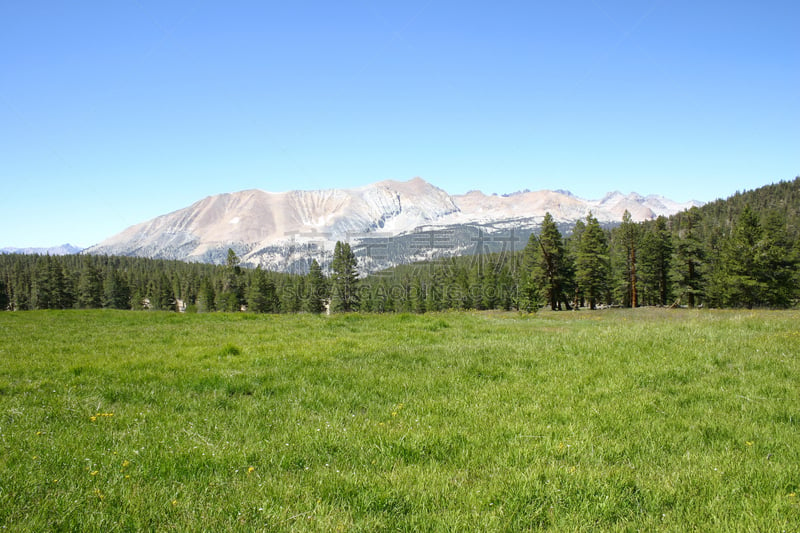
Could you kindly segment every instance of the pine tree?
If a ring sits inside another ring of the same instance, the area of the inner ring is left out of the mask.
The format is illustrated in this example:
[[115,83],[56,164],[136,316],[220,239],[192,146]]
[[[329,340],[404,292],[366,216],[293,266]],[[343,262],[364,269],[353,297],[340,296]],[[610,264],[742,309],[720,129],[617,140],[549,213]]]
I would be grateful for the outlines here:
[[469,304],[471,309],[481,310],[485,309],[484,295],[483,291],[484,287],[484,279],[485,275],[483,261],[483,256],[477,255],[472,257],[471,265],[468,272],[467,277],[469,300]]
[[726,290],[724,295],[725,303],[730,306],[746,306],[750,309],[759,302],[761,294],[765,288],[760,278],[759,266],[757,262],[756,248],[762,237],[762,229],[755,213],[746,205],[739,217],[730,236],[725,242],[722,257],[723,261],[724,279]]
[[426,285],[421,281],[420,276],[414,276],[410,286],[409,298],[411,311],[415,313],[421,314],[426,312]]
[[307,296],[304,303],[304,307],[307,312],[318,314],[323,312],[329,296],[328,285],[321,268],[316,259],[312,259],[306,283],[307,292]]
[[36,264],[32,278],[31,291],[31,300],[33,309],[49,309],[54,307],[54,302],[55,298],[52,284],[53,280],[50,265],[50,256],[40,257]]
[[370,282],[362,282],[359,287],[359,294],[360,298],[359,305],[359,310],[365,312],[379,312],[379,303],[376,299],[376,285],[372,279]]
[[155,276],[148,283],[146,294],[150,302],[150,308],[154,310],[169,310],[174,311],[176,304],[171,284],[163,270],[159,275]]
[[504,262],[500,269],[497,277],[497,281],[499,289],[498,298],[498,307],[506,311],[510,311],[514,308],[516,300],[516,283],[508,262]]
[[721,271],[721,277],[724,282],[724,303],[728,306],[743,306],[749,308],[760,306],[785,307],[790,304],[792,294],[791,283],[796,264],[785,231],[785,226],[775,214],[767,213],[767,227],[762,226],[757,214],[746,204],[736,221],[730,236],[723,244]]
[[198,312],[211,312],[215,310],[215,301],[216,297],[213,284],[207,276],[205,276],[201,279],[197,297],[197,308]]
[[589,302],[590,309],[596,309],[596,305],[601,301],[608,289],[609,267],[608,246],[606,237],[596,218],[590,212],[586,219],[586,226],[581,238],[577,261],[577,279],[582,291]]
[[464,310],[472,308],[473,303],[472,296],[470,292],[470,277],[466,265],[460,264],[453,258],[451,265],[451,279],[449,292],[453,308]]
[[696,227],[700,219],[700,211],[696,208],[691,208],[681,220],[682,225],[679,231],[678,240],[675,250],[674,277],[680,291],[686,296],[688,307],[695,307],[698,299],[702,296],[704,282],[702,269],[705,256],[704,246],[696,234]]
[[411,294],[411,277],[405,272],[400,282],[395,300],[395,310],[401,312],[407,313],[412,311],[413,304]]
[[334,255],[331,267],[332,272],[331,305],[331,310],[335,312],[350,312],[358,309],[358,299],[357,286],[358,282],[357,261],[355,256],[349,244],[337,241],[334,251]]
[[571,283],[573,306],[576,310],[584,306],[585,302],[584,295],[580,286],[577,281],[577,265],[582,237],[586,227],[585,223],[579,219],[575,223],[571,234],[567,240],[565,245],[567,258],[566,263],[570,269],[571,275],[570,279]]
[[288,277],[283,276],[277,277],[274,281],[279,299],[281,312],[290,313],[297,313],[303,309],[305,290],[305,277],[293,274]]
[[528,242],[522,253],[522,257],[521,272],[519,282],[519,304],[520,310],[527,312],[536,312],[542,305],[541,293],[534,274],[534,270],[538,262],[538,253],[539,248],[538,237],[532,232],[529,237]]
[[76,307],[76,297],[77,277],[73,276],[67,266],[61,263],[61,261],[56,261],[57,269],[57,275],[61,277],[59,300],[59,309],[71,309]]
[[669,275],[673,250],[672,237],[667,224],[667,219],[663,216],[659,216],[651,227],[644,233],[641,246],[641,273],[642,283],[647,296],[648,303],[664,306],[668,304],[670,293]]
[[442,268],[440,264],[434,263],[432,266],[432,270],[427,284],[425,298],[425,310],[433,312],[442,310],[443,302],[442,303],[443,297]]
[[786,214],[776,210],[771,210],[765,214],[763,226],[764,230],[764,235],[759,251],[761,270],[766,287],[764,298],[766,304],[775,307],[789,307],[798,294],[797,276],[800,275],[799,260],[796,249],[788,232],[788,222]]
[[14,310],[28,310],[33,308],[32,297],[32,283],[31,274],[24,264],[22,259],[17,257],[12,268],[10,279],[12,280],[10,295],[11,300],[10,307]]
[[539,295],[554,311],[562,309],[562,301],[566,308],[570,309],[568,299],[564,293],[564,288],[568,284],[569,272],[565,247],[560,233],[550,213],[547,212],[542,222],[539,237],[532,233],[525,251],[533,285],[538,289]]
[[385,278],[380,278],[370,285],[368,287],[369,301],[370,299],[369,311],[381,313],[391,311],[393,303],[391,299],[390,291]]
[[482,305],[483,309],[497,309],[499,300],[499,291],[497,270],[498,266],[493,259],[492,256],[488,256],[485,260],[483,272],[482,285],[481,291]]
[[10,300],[7,290],[7,286],[6,282],[2,279],[0,279],[0,311],[4,311],[4,310],[8,309]]
[[71,308],[74,302],[71,281],[57,259],[47,255],[38,259],[36,263],[31,290],[32,305],[36,309],[64,309]]
[[275,284],[259,266],[253,273],[251,283],[247,292],[247,307],[248,311],[258,313],[276,313],[279,309],[279,303]]
[[178,278],[180,283],[175,295],[177,297],[181,299],[187,307],[186,310],[189,311],[193,305],[196,312],[196,305],[197,295],[199,291],[199,281],[195,271],[190,271],[184,276]]
[[230,312],[235,312],[240,310],[244,299],[244,293],[241,281],[241,276],[242,272],[239,258],[233,250],[229,249],[226,261],[225,272],[221,290],[217,291],[216,306],[218,310]]
[[638,287],[637,266],[640,241],[640,235],[641,229],[640,225],[633,222],[629,211],[625,210],[622,219],[622,223],[616,229],[614,233],[616,243],[622,256],[620,273],[622,274],[622,296],[623,304],[627,307],[638,307]]
[[78,305],[82,308],[101,308],[103,303],[103,280],[99,271],[92,264],[86,264],[81,271],[77,290],[78,294]]
[[103,306],[107,308],[118,309],[131,309],[131,293],[129,284],[119,271],[115,269],[111,269],[106,275],[104,281],[104,299]]

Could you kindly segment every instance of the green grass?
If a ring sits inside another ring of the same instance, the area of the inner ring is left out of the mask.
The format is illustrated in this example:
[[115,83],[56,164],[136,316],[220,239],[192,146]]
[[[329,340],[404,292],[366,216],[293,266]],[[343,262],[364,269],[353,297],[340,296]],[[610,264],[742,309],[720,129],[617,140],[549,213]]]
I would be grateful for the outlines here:
[[421,315],[274,316],[91,311],[0,313],[0,527],[9,530],[314,530],[318,531],[674,530],[782,531],[800,529],[800,312],[698,311],[641,309],[528,315],[506,313],[452,313]]

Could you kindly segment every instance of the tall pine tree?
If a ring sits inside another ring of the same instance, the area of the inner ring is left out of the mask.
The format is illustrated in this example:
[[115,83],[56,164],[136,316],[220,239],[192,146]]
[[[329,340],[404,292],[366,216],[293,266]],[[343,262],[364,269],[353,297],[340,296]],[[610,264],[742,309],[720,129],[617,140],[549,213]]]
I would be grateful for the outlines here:
[[530,255],[529,266],[534,284],[541,296],[553,310],[562,310],[562,302],[567,309],[571,309],[565,290],[569,283],[570,274],[566,251],[561,235],[550,213],[546,212],[538,238],[533,233],[529,245],[533,249],[525,251]]
[[304,302],[304,307],[305,311],[316,314],[322,313],[324,310],[329,297],[328,285],[321,268],[316,259],[312,259],[306,283],[307,296]]
[[670,284],[669,275],[673,250],[672,241],[672,236],[668,228],[667,219],[660,215],[644,234],[641,247],[641,272],[642,282],[646,295],[647,303],[666,306],[670,296]]
[[705,255],[703,244],[697,234],[697,226],[701,218],[700,211],[696,208],[691,208],[681,219],[681,225],[678,235],[678,241],[675,248],[674,277],[679,290],[686,298],[687,305],[692,308],[698,303],[698,299],[702,297],[704,284],[703,267]]
[[348,243],[337,241],[334,251],[334,256],[331,265],[332,274],[331,301],[331,312],[350,312],[358,309],[358,298],[357,287],[358,283],[357,260]]
[[216,308],[221,311],[235,312],[240,310],[244,300],[244,292],[241,279],[242,275],[242,271],[240,266],[240,260],[233,250],[229,249],[226,261],[225,272],[221,289],[216,292]]
[[623,305],[627,307],[637,307],[639,303],[638,292],[638,275],[637,271],[640,240],[641,226],[633,221],[629,211],[625,210],[622,219],[622,223],[615,229],[614,233],[618,251],[622,257],[620,263],[621,289]]
[[589,303],[590,309],[595,309],[608,290],[609,267],[608,245],[606,237],[596,218],[590,212],[586,218],[586,224],[585,229],[582,233],[577,259],[576,271],[578,284]]

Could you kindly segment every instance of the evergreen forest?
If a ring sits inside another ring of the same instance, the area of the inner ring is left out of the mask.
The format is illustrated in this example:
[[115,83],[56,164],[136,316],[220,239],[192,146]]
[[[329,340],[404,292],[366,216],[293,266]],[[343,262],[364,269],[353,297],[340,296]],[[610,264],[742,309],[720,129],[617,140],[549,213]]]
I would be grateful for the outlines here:
[[361,311],[368,312],[422,312],[455,309],[535,311],[543,307],[561,311],[580,308],[658,306],[773,308],[796,307],[800,294],[800,177],[722,199],[675,215],[636,224],[626,212],[620,225],[604,229],[591,214],[576,223],[568,234],[562,234],[549,213],[521,251],[464,256],[403,265],[360,278],[357,259],[348,243],[337,243],[332,262],[327,269],[312,260],[305,275],[288,274],[242,267],[236,254],[230,249],[224,266],[119,256],[0,254],[0,309],[15,310],[90,308],[143,309],[201,312],[312,313]]

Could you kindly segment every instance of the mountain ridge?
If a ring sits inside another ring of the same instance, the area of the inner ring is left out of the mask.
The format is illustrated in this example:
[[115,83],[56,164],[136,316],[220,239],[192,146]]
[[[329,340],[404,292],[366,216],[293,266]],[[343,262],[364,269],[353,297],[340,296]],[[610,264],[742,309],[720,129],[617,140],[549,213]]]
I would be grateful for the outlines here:
[[68,243],[67,243],[56,246],[46,247],[24,247],[20,248],[14,247],[6,247],[0,248],[0,253],[9,254],[27,254],[50,255],[72,255],[80,252],[84,249]]
[[[324,260],[337,240],[347,240],[357,245],[382,239],[408,238],[418,231],[458,231],[466,240],[466,227],[485,234],[517,230],[532,231],[547,211],[558,223],[566,224],[585,217],[590,211],[603,223],[612,224],[620,221],[626,209],[636,221],[652,219],[660,215],[668,215],[701,203],[691,202],[681,204],[657,195],[642,196],[637,193],[623,194],[617,191],[608,194],[599,200],[586,200],[562,191],[524,191],[505,196],[487,195],[480,191],[471,191],[462,195],[452,195],[418,177],[407,181],[386,180],[350,189],[295,190],[276,192],[254,189],[208,196],[186,207],[132,226],[85,250],[89,254],[127,255],[209,262],[223,262],[228,248],[234,249],[244,264],[257,265],[280,270],[293,270],[292,264],[302,265],[313,257]],[[372,268],[386,267],[392,261],[375,263]],[[463,251],[459,245],[454,247],[454,253]],[[287,266],[286,259],[293,254],[294,258]],[[400,262],[414,257],[397,257]]]

